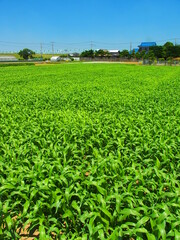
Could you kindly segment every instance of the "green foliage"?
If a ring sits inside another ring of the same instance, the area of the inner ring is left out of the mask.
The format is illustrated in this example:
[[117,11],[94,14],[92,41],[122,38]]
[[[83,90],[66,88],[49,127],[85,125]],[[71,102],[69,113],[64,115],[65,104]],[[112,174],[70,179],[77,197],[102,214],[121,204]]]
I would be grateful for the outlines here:
[[140,56],[143,60],[144,59],[146,55],[146,51],[144,50],[140,52]]
[[60,64],[60,65],[12,67],[0,68],[0,180],[0,239],[19,239],[24,227],[31,235],[37,231],[40,239],[146,239],[150,240],[159,239],[179,239],[180,225],[180,182],[180,144],[180,67],[134,66],[115,64]]
[[31,66],[36,64],[32,62],[23,62],[17,63],[19,62],[15,63],[14,62],[12,63],[1,63],[0,66],[1,67],[17,66]]
[[162,46],[156,46],[150,47],[150,50],[153,51],[155,57],[158,58],[164,58],[166,59],[170,57],[173,58],[180,57],[180,47],[179,45],[175,46],[171,42],[167,42]]
[[137,52],[136,54],[134,48],[131,54],[130,53],[131,56],[129,57],[134,58],[138,57],[138,56]]
[[109,57],[110,55],[110,53],[106,50],[100,49],[96,51],[95,52],[95,57]]
[[28,58],[32,58],[35,53],[36,52],[34,52],[31,50],[27,48],[24,49],[19,51],[21,52],[17,53],[21,56],[19,57],[22,57],[27,60]]
[[163,45],[165,48],[172,47],[175,45],[171,42],[167,42]]
[[120,57],[125,58],[131,58],[131,56],[128,50],[124,50],[120,52]]
[[149,50],[153,51],[155,57],[158,58],[162,58],[163,56],[163,47],[161,46],[154,46],[149,48],[151,49]]
[[136,52],[135,54],[135,58],[138,60],[142,59],[141,58],[141,56],[140,52]]
[[173,61],[172,63],[172,57],[168,57],[167,59],[167,63],[170,65],[172,65]]
[[148,59],[150,66],[153,62],[154,64],[155,56],[153,50],[150,50],[145,54],[144,59]]
[[94,51],[92,49],[90,50],[86,50],[81,53],[81,57],[88,57],[93,58],[95,55]]

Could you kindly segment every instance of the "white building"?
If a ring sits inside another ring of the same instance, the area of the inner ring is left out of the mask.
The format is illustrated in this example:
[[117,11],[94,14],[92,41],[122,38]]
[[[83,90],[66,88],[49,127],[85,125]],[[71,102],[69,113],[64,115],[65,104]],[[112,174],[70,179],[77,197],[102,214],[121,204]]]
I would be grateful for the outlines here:
[[115,56],[113,57],[118,57],[119,55],[119,50],[108,50],[108,51],[112,57]]
[[17,58],[13,56],[1,55],[0,56],[0,62],[11,62],[18,61],[18,59]]
[[60,59],[63,61],[69,62],[70,60],[71,62],[71,58],[67,57],[61,57]]
[[52,56],[50,59],[51,62],[57,62],[61,60],[60,56]]
[[76,61],[80,61],[80,57],[73,57],[73,60]]

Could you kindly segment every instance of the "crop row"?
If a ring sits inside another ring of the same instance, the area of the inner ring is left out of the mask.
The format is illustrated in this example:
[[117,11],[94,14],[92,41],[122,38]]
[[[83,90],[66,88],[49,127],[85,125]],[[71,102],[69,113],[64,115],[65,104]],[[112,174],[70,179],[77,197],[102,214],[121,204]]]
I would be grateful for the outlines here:
[[37,232],[37,238],[44,239],[155,239],[179,239],[180,225],[180,182],[180,108],[179,101],[180,93],[180,68],[163,67],[125,66],[106,64],[89,65],[77,64],[50,66],[9,67],[0,69],[0,215],[0,236],[4,239],[16,239],[28,234],[32,236]]

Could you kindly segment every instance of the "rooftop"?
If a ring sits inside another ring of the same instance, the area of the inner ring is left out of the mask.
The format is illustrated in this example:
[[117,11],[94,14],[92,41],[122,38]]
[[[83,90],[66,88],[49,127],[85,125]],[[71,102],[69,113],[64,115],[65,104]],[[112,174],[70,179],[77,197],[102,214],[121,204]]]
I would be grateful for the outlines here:
[[118,50],[108,50],[110,54],[111,53],[118,53],[120,51]]
[[13,56],[7,55],[0,55],[0,58],[12,58],[17,59]]
[[141,45],[137,46],[140,47],[147,47],[156,46],[157,45],[156,42],[142,42]]
[[136,54],[139,50],[138,48],[134,48],[134,49],[128,52],[131,54],[133,53],[133,50]]
[[8,56],[10,55],[6,56],[8,55],[0,55],[0,59],[1,63],[3,61],[18,61],[18,59],[17,58],[13,56]]
[[60,56],[52,56],[51,59],[56,59],[60,58]]

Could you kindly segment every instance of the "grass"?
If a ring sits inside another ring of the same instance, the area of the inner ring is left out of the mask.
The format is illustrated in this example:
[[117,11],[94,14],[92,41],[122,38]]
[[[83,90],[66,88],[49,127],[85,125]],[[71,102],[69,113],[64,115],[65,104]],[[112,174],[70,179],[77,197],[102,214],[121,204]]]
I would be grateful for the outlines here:
[[108,64],[61,64],[48,66],[29,66],[0,68],[0,196],[0,238],[5,239],[19,239],[24,227],[28,234],[32,235],[38,231],[39,239],[150,239],[179,239],[180,225],[180,186],[179,182],[180,174],[180,67],[167,67]]
[[36,64],[32,62],[2,62],[1,64],[0,62],[0,67],[4,67],[17,66],[31,66]]

